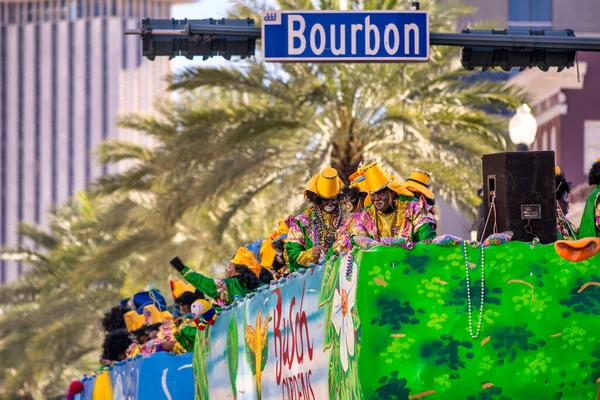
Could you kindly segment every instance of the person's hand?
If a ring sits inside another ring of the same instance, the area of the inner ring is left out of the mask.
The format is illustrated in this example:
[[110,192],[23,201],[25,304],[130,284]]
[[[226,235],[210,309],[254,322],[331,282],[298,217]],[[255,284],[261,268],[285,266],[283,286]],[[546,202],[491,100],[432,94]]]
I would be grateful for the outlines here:
[[317,246],[312,248],[312,256],[316,259],[320,258],[321,255],[326,252],[326,248],[323,246]]
[[164,350],[169,352],[173,351],[174,347],[174,343],[172,342],[165,342],[161,344]]
[[100,361],[101,365],[106,366],[108,367],[112,365],[112,361],[105,359],[101,359]]

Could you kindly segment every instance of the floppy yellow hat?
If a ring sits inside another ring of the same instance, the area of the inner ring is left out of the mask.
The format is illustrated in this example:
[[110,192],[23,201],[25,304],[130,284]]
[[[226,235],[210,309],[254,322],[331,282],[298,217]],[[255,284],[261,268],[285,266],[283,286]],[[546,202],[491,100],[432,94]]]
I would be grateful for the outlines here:
[[319,175],[318,174],[311,177],[311,178],[308,182],[304,191],[304,195],[305,199],[308,191],[309,192],[317,193],[317,188],[316,183],[318,179]]
[[163,322],[168,319],[173,319],[172,315],[167,311],[160,312],[158,309],[153,303],[144,307],[144,313],[143,317],[146,325],[150,325]]
[[323,198],[333,198],[339,194],[344,185],[338,175],[337,171],[333,168],[328,167],[324,169],[318,174],[312,177],[307,184],[304,194],[305,198],[308,191],[312,192]]
[[171,280],[169,281],[170,285],[172,294],[174,299],[175,299],[179,297],[184,293],[186,292],[190,292],[194,293],[197,289],[192,285],[186,282],[184,282],[180,280],[176,280],[176,281]]
[[240,247],[236,253],[231,261],[232,263],[245,266],[249,268],[258,277],[262,268],[260,264],[257,261],[253,252],[245,247]]
[[384,171],[378,163],[374,163],[365,167],[364,171],[366,183],[366,188],[369,193],[374,193],[386,188],[388,188],[396,193],[396,194],[405,196],[412,197],[413,193],[404,186],[404,185]]
[[429,187],[431,174],[427,172],[417,169],[415,169],[407,180],[405,186],[411,191],[420,193],[426,197],[426,198],[433,199],[434,195]]
[[268,268],[272,266],[275,258],[276,252],[272,244],[272,240],[264,240],[260,248],[260,265],[263,267]]
[[131,332],[135,331],[143,327],[145,322],[144,316],[140,314],[133,310],[124,314],[124,318],[126,325],[128,331]]

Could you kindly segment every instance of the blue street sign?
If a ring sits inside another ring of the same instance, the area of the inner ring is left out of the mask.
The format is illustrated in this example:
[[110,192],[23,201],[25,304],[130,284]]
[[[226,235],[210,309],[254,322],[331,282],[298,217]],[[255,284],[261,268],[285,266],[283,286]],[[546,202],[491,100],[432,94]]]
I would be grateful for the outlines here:
[[389,62],[400,61],[425,62],[429,60],[429,17],[427,11],[265,11],[262,17],[262,44],[263,56],[266,61],[279,62]]

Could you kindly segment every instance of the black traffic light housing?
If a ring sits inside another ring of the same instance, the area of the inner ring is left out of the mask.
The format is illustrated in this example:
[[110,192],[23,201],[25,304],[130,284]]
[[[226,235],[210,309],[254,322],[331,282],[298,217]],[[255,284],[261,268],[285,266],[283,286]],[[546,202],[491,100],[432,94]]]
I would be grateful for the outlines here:
[[[550,67],[558,67],[558,72],[575,65],[576,51],[567,49],[559,50],[520,48],[516,44],[510,48],[469,46],[463,47],[461,57],[462,66],[469,71],[479,67],[485,71],[491,68],[499,67],[508,72],[514,67],[518,67],[521,71],[527,68],[537,67],[543,71],[548,71]],[[483,36],[500,35],[517,37],[571,38],[576,36],[572,30],[557,31],[547,30],[508,30],[475,31],[469,30],[463,30],[462,34]]]
[[260,28],[255,28],[253,19],[214,19],[210,18],[201,20],[147,19],[142,20],[141,34],[143,55],[152,61],[157,56],[167,56],[171,57],[182,56],[191,59],[195,56],[200,56],[205,60],[214,56],[222,56],[228,60],[233,56],[240,56],[242,59],[255,54],[256,39],[260,37]]

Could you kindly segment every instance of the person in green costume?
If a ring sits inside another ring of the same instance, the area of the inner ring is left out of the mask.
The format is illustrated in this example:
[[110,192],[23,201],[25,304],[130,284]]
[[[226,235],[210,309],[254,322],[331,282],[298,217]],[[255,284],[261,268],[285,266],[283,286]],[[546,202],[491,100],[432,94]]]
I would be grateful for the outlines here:
[[578,239],[589,237],[600,237],[600,157],[591,167],[588,177],[588,182],[590,186],[596,186],[588,198],[584,209],[578,234]]
[[220,306],[230,304],[235,300],[236,296],[243,297],[257,289],[262,283],[259,277],[262,268],[251,255],[251,251],[242,247],[238,251],[226,269],[225,278],[210,278],[202,274],[196,272],[185,266],[181,260],[177,257],[171,260],[171,265],[191,284],[199,291],[205,295],[214,299]]
[[555,191],[557,204],[557,240],[577,240],[577,229],[570,221],[567,217],[569,210],[569,204],[570,186],[565,177],[565,176],[557,165],[555,168],[555,181],[556,187]]
[[296,217],[290,228],[285,246],[288,255],[289,269],[292,272],[318,262],[324,257],[335,241],[336,234],[344,219],[344,211],[339,199],[341,191],[344,185],[334,168],[326,168],[310,179],[304,192],[304,196],[313,204]]
[[433,208],[424,196],[415,197],[408,188],[386,173],[376,162],[363,168],[369,193],[373,204],[366,207],[364,211],[354,217],[343,236],[339,238],[335,246],[338,253],[351,248],[351,239],[355,236],[362,236],[378,241],[385,237],[402,238],[415,242],[433,240],[436,236],[436,222],[433,212]]

